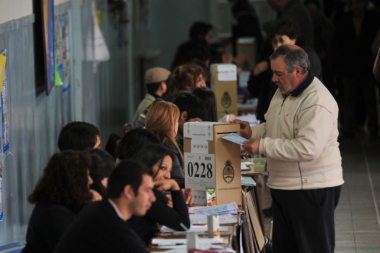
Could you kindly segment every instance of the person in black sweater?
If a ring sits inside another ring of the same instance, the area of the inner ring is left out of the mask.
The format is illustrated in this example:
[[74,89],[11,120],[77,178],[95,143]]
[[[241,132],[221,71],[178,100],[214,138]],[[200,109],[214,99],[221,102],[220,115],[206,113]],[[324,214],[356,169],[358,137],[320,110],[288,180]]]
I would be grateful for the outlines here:
[[[177,182],[171,178],[170,174],[173,162],[173,154],[166,148],[160,144],[150,144],[140,149],[131,159],[143,164],[152,169],[153,173],[153,179],[155,186],[155,191],[154,191],[157,201],[153,203],[151,208],[147,211],[146,215],[142,217],[134,216],[128,221],[131,226],[147,245],[158,230],[157,223],[178,231],[183,231],[181,223],[187,227],[190,227],[190,222],[188,209],[181,190]],[[162,191],[170,191],[168,195],[164,195]]]
[[115,162],[113,157],[107,152],[103,150],[99,149],[93,149],[89,151],[92,161],[92,166],[90,170],[90,175],[93,181],[90,188],[94,190],[100,194],[102,199],[106,197],[106,190],[108,182],[108,179],[111,173],[115,166]]
[[91,200],[92,196],[89,190],[89,185],[93,182],[89,175],[89,169],[91,166],[91,158],[87,152],[77,151],[62,151],[64,152],[54,154],[50,159],[45,169],[41,178],[33,191],[29,197],[29,202],[36,205],[32,213],[27,230],[26,241],[26,245],[22,252],[25,253],[44,253],[53,252],[59,240],[63,233],[74,219],[80,209]]
[[348,5],[349,11],[342,14],[340,18],[336,20],[336,30],[333,47],[334,69],[337,75],[339,96],[343,95],[340,99],[341,117],[340,119],[342,124],[339,137],[339,141],[354,139],[357,131],[357,127],[358,119],[362,118],[361,123],[365,123],[369,134],[369,138],[372,142],[378,140],[379,136],[378,101],[376,93],[376,81],[372,73],[372,69],[376,56],[372,53],[371,48],[374,41],[380,25],[380,14],[376,11],[367,9],[368,0],[350,0]]
[[[269,106],[271,100],[274,94],[277,89],[277,85],[272,80],[272,72],[268,55],[266,59],[258,63],[252,72],[248,81],[248,89],[252,97],[258,97],[258,104],[256,114],[257,118],[262,122],[266,121],[264,116]],[[303,36],[299,27],[295,22],[289,19],[284,19],[275,26],[272,32],[271,39],[271,43],[274,50],[284,44],[297,45],[303,49],[308,55],[311,65],[311,69],[316,77],[322,81],[322,68],[321,63],[314,49],[307,44],[303,39]]]
[[196,59],[202,61],[207,67],[209,64],[211,55],[210,51],[209,46],[212,42],[212,28],[213,28],[210,24],[200,21],[198,21],[193,23],[190,29],[189,34],[189,40],[179,45],[177,49],[172,63],[171,70],[173,71],[175,68],[188,62]]
[[59,242],[54,252],[56,253],[97,252],[101,253],[105,252],[142,253],[147,253],[148,251],[144,243],[136,234],[126,221],[133,215],[143,216],[156,199],[153,193],[153,182],[151,169],[135,162],[129,161],[122,161],[116,166],[109,179],[107,191],[107,195],[108,199],[91,204],[85,207],[66,231]]

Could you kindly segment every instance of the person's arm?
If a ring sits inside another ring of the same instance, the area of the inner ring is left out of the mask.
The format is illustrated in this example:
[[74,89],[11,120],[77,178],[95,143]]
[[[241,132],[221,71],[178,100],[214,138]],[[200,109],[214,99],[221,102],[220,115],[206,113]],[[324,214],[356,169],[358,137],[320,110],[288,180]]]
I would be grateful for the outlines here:
[[380,45],[378,51],[374,64],[373,69],[373,74],[375,78],[379,83],[380,81],[380,58],[379,60],[380,56]]
[[44,215],[43,224],[40,225],[43,226],[43,237],[51,252],[53,252],[58,243],[59,239],[60,239],[64,232],[74,219],[76,215],[68,209],[64,207],[57,206],[48,212]]
[[[171,187],[172,191],[171,191],[173,206],[173,208],[168,207],[164,202],[158,199],[152,203],[152,207],[148,211],[146,215],[148,218],[168,227],[175,230],[183,231],[183,229],[179,223],[183,223],[186,227],[190,227],[190,220],[187,206],[182,193],[177,184],[177,188]],[[162,185],[168,183],[175,180],[170,179],[168,180],[164,180],[155,182],[155,186],[159,188],[156,189],[160,190],[165,189]]]
[[266,129],[266,124],[265,122],[257,126],[250,126],[249,122],[245,121],[240,121],[242,120],[234,119],[236,120],[231,120],[230,123],[236,123],[240,125],[240,135],[245,138],[249,139],[250,138],[261,138],[265,137]]
[[173,164],[171,174],[171,178],[175,180],[181,188],[184,188],[185,186],[184,179],[184,175],[181,161],[179,160],[181,159],[178,151],[173,144],[170,144],[166,147],[173,153],[174,157]]

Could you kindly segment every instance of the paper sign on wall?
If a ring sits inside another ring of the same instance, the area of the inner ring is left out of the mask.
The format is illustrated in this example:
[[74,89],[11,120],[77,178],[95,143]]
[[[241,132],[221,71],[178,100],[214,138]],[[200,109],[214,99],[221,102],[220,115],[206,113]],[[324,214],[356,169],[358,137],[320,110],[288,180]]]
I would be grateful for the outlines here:
[[3,80],[5,74],[6,60],[6,56],[2,54],[0,54],[0,92],[2,92],[2,88]]

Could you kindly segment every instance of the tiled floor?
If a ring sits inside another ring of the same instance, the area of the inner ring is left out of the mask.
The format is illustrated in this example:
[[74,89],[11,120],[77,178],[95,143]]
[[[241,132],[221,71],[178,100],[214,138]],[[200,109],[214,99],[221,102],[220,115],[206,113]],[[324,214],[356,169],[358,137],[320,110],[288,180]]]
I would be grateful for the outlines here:
[[[336,210],[335,216],[336,242],[336,253],[355,253],[380,252],[380,148],[380,141],[374,142],[368,141],[365,134],[360,134],[353,140],[344,141],[340,144],[340,148],[342,155],[344,179],[345,183],[343,186],[339,204]],[[263,185],[259,187],[261,202],[263,208],[269,207],[271,200],[268,188]],[[266,234],[269,238],[271,218],[264,218]]]

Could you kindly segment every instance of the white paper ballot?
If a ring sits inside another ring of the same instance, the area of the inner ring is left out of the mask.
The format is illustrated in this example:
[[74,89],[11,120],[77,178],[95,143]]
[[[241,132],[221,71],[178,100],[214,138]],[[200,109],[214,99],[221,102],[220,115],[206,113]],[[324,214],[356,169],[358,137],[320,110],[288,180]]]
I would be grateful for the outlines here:
[[[187,232],[207,232],[208,230],[208,226],[206,225],[191,225],[190,229]],[[182,234],[186,234],[186,232],[187,231],[177,231],[165,226],[163,226],[160,228],[160,232],[163,233],[169,233]],[[219,230],[222,232],[228,232],[228,227],[224,226],[220,226]],[[237,221],[237,219],[235,217],[234,223],[238,222]],[[206,221],[207,218],[208,217],[204,215]]]
[[255,164],[251,162],[241,162],[241,170],[244,170],[242,171],[246,170],[250,170],[251,168],[248,166],[253,165]]
[[[185,245],[187,241],[186,242],[186,238],[177,238],[169,239],[157,238],[153,238],[152,240],[152,244],[155,245],[181,245],[181,244]],[[209,244],[216,243],[223,243],[223,238],[199,238],[199,242],[202,243],[211,243]]]
[[189,213],[193,214],[204,215],[217,215],[232,214],[236,214],[237,212],[238,207],[236,203],[237,202],[229,202],[231,203],[227,203],[219,205],[214,206],[198,207],[190,207],[189,209]]
[[231,133],[229,134],[222,137],[222,138],[231,142],[241,145],[245,142],[247,141],[247,139],[238,135],[235,133]]
[[[207,215],[189,214],[191,224],[203,224],[207,224]],[[233,223],[237,223],[237,217],[231,214],[226,214],[224,215],[219,215],[219,223],[220,225]],[[193,225],[191,225],[192,228]]]

